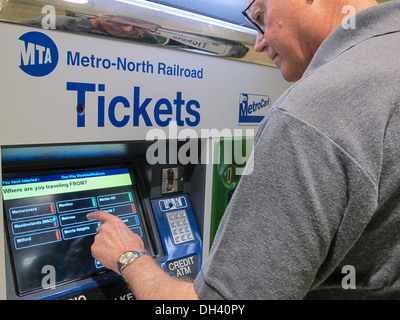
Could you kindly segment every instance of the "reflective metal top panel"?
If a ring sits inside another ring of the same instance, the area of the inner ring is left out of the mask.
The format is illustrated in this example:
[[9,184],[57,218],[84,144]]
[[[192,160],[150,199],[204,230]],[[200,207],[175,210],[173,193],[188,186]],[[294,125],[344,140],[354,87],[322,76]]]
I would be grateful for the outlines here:
[[248,0],[200,0],[196,1],[180,0],[149,0],[149,1],[192,12],[196,13],[220,20],[247,27],[252,28],[251,24],[242,16],[241,11],[248,6]]
[[[183,10],[182,6],[185,1],[159,0],[150,1],[142,0],[0,0],[0,21],[22,24],[40,28],[47,28],[70,32],[106,37],[112,37],[127,41],[143,43],[172,49],[183,50],[264,65],[275,66],[265,53],[256,53],[253,48],[258,33],[246,24],[245,19],[241,17],[241,12],[246,6],[247,0],[192,1],[188,10]],[[175,3],[174,7],[165,4]]]

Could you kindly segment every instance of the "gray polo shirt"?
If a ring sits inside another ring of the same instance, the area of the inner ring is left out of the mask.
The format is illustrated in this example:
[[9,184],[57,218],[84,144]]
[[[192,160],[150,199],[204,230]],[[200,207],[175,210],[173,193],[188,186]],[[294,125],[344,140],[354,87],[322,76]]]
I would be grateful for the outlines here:
[[288,89],[274,105],[262,123],[257,135],[254,154],[254,169],[250,174],[243,176],[223,218],[209,257],[204,263],[193,285],[201,299],[291,299],[314,298],[400,298],[400,2],[394,1],[369,8],[356,15],[356,29],[344,29],[341,25],[323,42],[301,80]]

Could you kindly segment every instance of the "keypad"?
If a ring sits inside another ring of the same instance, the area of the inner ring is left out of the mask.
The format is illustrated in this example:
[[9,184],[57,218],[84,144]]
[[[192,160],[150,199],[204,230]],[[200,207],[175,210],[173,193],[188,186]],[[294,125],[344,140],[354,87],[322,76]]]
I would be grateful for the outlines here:
[[181,210],[179,211],[167,212],[167,218],[175,245],[181,244],[189,241],[193,240],[193,234],[188,220],[187,215],[185,210]]

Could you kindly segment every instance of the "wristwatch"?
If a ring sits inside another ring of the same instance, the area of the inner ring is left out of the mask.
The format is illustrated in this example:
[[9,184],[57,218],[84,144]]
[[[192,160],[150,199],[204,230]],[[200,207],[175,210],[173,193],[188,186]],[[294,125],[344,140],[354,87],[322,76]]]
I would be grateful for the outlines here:
[[144,251],[125,251],[120,257],[118,261],[118,266],[119,272],[122,276],[122,273],[123,269],[133,262],[139,257],[143,255],[148,255],[148,253]]

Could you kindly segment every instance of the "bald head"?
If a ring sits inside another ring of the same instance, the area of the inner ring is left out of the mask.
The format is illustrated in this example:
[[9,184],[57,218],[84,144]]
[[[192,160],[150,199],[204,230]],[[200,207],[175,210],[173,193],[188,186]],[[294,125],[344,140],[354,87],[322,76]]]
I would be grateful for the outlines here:
[[[349,17],[350,13],[357,13],[378,3],[374,0],[256,0],[249,10],[250,16],[265,30],[264,34],[258,33],[255,49],[258,52],[267,52],[268,55],[280,69],[283,76],[287,81],[295,81],[300,79],[310,62],[315,53],[324,40],[340,25],[345,17]],[[351,6],[351,11],[343,10],[344,6]]]

